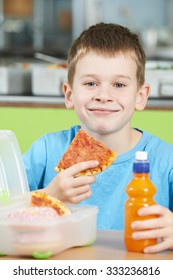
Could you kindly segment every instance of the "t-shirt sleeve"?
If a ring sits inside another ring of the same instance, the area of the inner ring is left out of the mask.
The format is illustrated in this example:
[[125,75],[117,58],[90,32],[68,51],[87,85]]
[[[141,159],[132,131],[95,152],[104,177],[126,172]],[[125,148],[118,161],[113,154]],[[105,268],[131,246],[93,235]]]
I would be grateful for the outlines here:
[[26,172],[29,185],[31,191],[36,190],[42,188],[43,184],[45,168],[46,164],[46,159],[47,155],[46,150],[46,144],[44,136],[33,143],[30,149],[23,155],[23,159]]

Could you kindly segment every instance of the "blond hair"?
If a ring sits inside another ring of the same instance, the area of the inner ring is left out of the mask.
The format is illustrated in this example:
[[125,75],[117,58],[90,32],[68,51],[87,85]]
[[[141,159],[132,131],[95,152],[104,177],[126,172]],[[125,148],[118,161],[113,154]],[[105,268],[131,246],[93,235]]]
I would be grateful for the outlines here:
[[115,55],[115,54],[119,52],[130,55],[135,61],[137,66],[137,79],[138,85],[143,85],[145,78],[145,68],[146,56],[137,34],[133,33],[127,28],[117,24],[107,23],[100,23],[95,25],[91,26],[86,30],[82,32],[80,36],[74,41],[68,52],[68,81],[72,86],[75,72],[75,68],[77,63],[79,59],[86,55],[87,53],[92,51],[100,55],[111,57]]

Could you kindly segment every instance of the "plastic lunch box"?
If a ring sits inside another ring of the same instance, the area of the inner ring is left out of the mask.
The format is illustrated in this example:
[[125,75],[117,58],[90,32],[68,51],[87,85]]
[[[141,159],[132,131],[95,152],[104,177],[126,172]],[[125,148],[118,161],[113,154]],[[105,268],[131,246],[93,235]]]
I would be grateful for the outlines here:
[[44,221],[36,221],[31,224],[26,221],[22,221],[17,223],[9,220],[8,215],[14,211],[24,207],[29,207],[30,203],[30,195],[28,183],[20,151],[16,137],[13,132],[6,130],[1,130],[0,133],[0,255],[27,256],[31,256],[35,258],[47,258],[68,248],[76,246],[84,246],[93,243],[96,239],[96,223],[98,210],[96,206],[83,206],[67,205],[71,211],[71,215],[66,216],[62,216],[57,219],[53,219]]

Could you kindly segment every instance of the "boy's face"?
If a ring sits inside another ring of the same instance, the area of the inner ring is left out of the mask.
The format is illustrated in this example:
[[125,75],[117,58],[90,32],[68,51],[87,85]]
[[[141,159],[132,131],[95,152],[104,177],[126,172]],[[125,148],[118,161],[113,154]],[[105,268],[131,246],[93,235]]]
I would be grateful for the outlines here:
[[136,75],[137,67],[135,62],[130,55],[117,54],[113,57],[105,57],[92,52],[90,52],[77,62],[72,88],[69,84],[64,85],[64,90],[67,108],[74,108],[78,117],[81,122],[81,127],[87,132],[93,132],[99,134],[107,134],[112,133],[129,128],[132,116],[135,109],[142,110],[145,106],[147,100],[148,92],[144,87],[138,88]]

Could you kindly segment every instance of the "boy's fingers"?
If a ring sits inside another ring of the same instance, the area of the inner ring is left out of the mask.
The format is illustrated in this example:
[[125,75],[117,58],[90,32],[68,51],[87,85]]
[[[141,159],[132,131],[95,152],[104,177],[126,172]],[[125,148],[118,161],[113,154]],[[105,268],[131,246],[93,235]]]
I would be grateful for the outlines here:
[[144,250],[144,253],[156,253],[169,249],[171,246],[171,242],[170,242],[167,240],[164,241],[159,243],[155,245],[150,247],[146,247]]
[[[63,189],[66,188],[75,188],[89,184],[91,184],[95,182],[96,180],[95,176],[91,175],[93,176],[83,176],[75,177],[72,179],[65,175],[67,174],[63,173],[63,177],[62,176],[61,179],[63,178],[63,183],[62,185],[61,183]],[[60,178],[60,177],[58,174],[59,178]]]
[[159,238],[163,238],[165,235],[165,230],[163,229],[153,229],[155,230],[139,231],[133,232],[132,236],[133,238],[133,239],[137,240],[148,239]]
[[96,167],[99,164],[98,161],[92,160],[91,161],[81,162],[74,165],[63,171],[65,173],[63,174],[68,174],[68,176],[74,176],[78,173],[87,169]]
[[70,188],[66,191],[66,195],[70,197],[74,197],[82,194],[89,191],[90,189],[90,185],[83,185],[85,186],[81,186],[77,188]]
[[142,229],[140,230],[145,229],[150,229],[159,228],[163,226],[161,223],[162,219],[154,218],[156,219],[148,219],[144,221],[134,221],[131,226],[134,229],[138,230]]
[[162,205],[152,205],[152,206],[140,208],[138,212],[138,215],[143,216],[151,215],[155,214],[160,215],[164,215],[167,211],[169,209],[165,209],[167,208],[160,206]]
[[79,195],[71,197],[70,199],[70,203],[76,204],[87,199],[91,196],[91,190],[88,191],[83,193]]
[[73,181],[73,188],[78,188],[78,187],[94,183],[96,180],[95,176],[81,176],[79,177],[75,177]]

